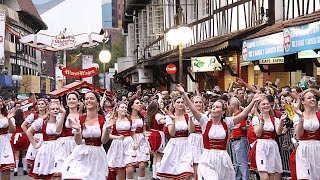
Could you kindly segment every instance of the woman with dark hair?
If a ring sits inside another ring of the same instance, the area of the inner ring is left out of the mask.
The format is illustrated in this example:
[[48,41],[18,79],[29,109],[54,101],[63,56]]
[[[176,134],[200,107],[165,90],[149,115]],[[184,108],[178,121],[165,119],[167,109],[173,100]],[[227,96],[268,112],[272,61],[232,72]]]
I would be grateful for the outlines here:
[[198,179],[214,179],[235,180],[235,173],[233,165],[230,157],[226,150],[229,136],[228,133],[234,125],[239,123],[249,113],[253,106],[256,101],[261,99],[265,96],[263,95],[256,94],[250,104],[238,115],[234,117],[224,117],[226,109],[226,102],[222,100],[218,100],[212,104],[210,112],[210,119],[197,110],[195,106],[188,97],[181,85],[176,85],[176,89],[182,94],[187,104],[192,112],[194,117],[200,124],[203,136],[204,151],[200,157],[198,167]]
[[27,168],[28,166],[26,158],[26,153],[29,145],[29,141],[27,136],[22,129],[21,126],[24,121],[23,112],[21,109],[16,109],[13,116],[16,126],[16,131],[11,137],[11,144],[14,151],[15,156],[15,160],[16,166],[14,169],[14,176],[17,176],[18,174],[18,166],[19,162],[20,152],[21,150],[23,169],[23,175],[27,175]]
[[0,99],[0,148],[0,172],[2,172],[2,178],[0,179],[6,180],[10,179],[10,169],[12,169],[16,167],[14,157],[13,150],[11,146],[9,137],[9,133],[14,133],[16,130],[14,119],[12,118],[13,114],[8,115],[6,105],[4,104],[4,100],[1,96]]
[[108,175],[107,157],[102,145],[106,143],[109,138],[109,134],[111,126],[116,122],[113,121],[105,122],[105,119],[100,107],[100,98],[99,94],[93,91],[90,91],[85,94],[85,98],[84,102],[87,112],[79,117],[79,121],[68,117],[69,124],[73,131],[75,141],[78,146],[75,147],[72,152],[65,160],[63,164],[61,169],[62,175],[62,179],[106,179]]
[[81,114],[79,111],[80,110],[79,105],[79,98],[80,98],[79,94],[75,91],[71,92],[66,95],[66,99],[67,107],[65,111],[61,107],[62,114],[61,119],[60,117],[58,124],[57,122],[56,132],[61,133],[60,137],[57,141],[57,150],[55,162],[55,170],[56,176],[61,176],[61,167],[64,161],[72,152],[76,145],[76,143],[74,140],[74,134],[72,133],[72,129],[69,123],[68,119],[71,119],[75,121],[79,121],[79,118]]
[[134,161],[135,163],[139,164],[139,173],[138,180],[145,180],[145,169],[147,165],[147,163],[150,158],[150,149],[148,141],[146,138],[147,135],[146,130],[146,125],[144,117],[140,114],[140,112],[142,108],[142,104],[139,99],[135,98],[131,98],[129,102],[128,107],[128,112],[135,128],[136,129],[135,134],[137,150],[136,149],[137,155]]
[[157,177],[156,172],[157,174],[157,170],[160,166],[160,164],[162,156],[163,149],[165,148],[165,134],[163,133],[163,129],[164,125],[166,122],[166,112],[163,112],[159,107],[159,103],[155,100],[148,105],[147,114],[147,127],[150,128],[150,135],[148,139],[150,145],[151,151],[153,157],[153,161],[152,170],[153,174],[152,179],[156,179]]
[[166,125],[171,138],[168,142],[163,152],[165,154],[161,160],[160,166],[157,170],[157,176],[166,178],[181,179],[190,179],[193,174],[193,169],[192,146],[188,139],[189,133],[188,128],[188,124],[189,118],[185,111],[185,102],[183,96],[176,96],[173,100],[170,110],[171,118],[166,118]]
[[[58,117],[60,109],[58,105],[54,103],[50,103],[48,106],[48,117],[40,118],[31,125],[28,129],[26,133],[28,137],[30,142],[35,149],[38,149],[34,162],[30,170],[29,176],[35,179],[47,179],[52,177],[54,173],[55,160],[55,156],[57,148],[56,140],[58,139],[59,135],[56,131],[57,115]],[[41,132],[43,135],[43,142],[37,142],[34,137],[35,132]]]
[[110,135],[110,139],[113,139],[111,145],[107,154],[108,160],[108,165],[111,171],[115,171],[117,174],[119,180],[124,180],[125,178],[128,180],[133,180],[134,176],[134,171],[135,167],[134,167],[137,154],[136,151],[138,147],[137,146],[135,135],[135,130],[136,130],[130,117],[128,117],[127,111],[127,107],[126,102],[120,102],[116,107],[112,115],[109,120],[115,122],[113,126],[112,131]]
[[[21,127],[25,133],[26,133],[31,124],[35,122],[39,119],[47,117],[46,116],[46,110],[48,102],[48,100],[43,98],[42,98],[37,101],[36,110],[38,111],[30,114],[25,120],[22,124]],[[33,163],[38,150],[34,148],[32,144],[30,144],[28,148],[26,156],[28,164],[32,165]],[[36,142],[41,143],[43,140],[43,135],[40,131],[34,133],[34,138]]]
[[113,105],[112,98],[111,100],[108,96],[107,99],[106,97],[102,105],[103,112],[105,113],[105,116],[109,118],[112,114],[113,109],[114,107],[114,103]]

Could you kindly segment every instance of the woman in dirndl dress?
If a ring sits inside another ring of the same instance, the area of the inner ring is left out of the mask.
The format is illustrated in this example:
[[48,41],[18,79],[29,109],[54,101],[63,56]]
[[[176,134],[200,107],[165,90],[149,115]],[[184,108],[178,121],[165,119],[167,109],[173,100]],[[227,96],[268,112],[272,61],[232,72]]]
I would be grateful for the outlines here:
[[102,111],[100,108],[100,95],[96,92],[90,91],[85,94],[85,98],[84,102],[87,112],[79,117],[79,121],[72,119],[68,119],[70,127],[73,128],[74,137],[77,145],[73,150],[71,154],[66,158],[62,166],[61,171],[62,175],[62,179],[80,179],[84,180],[99,179],[105,179],[108,177],[108,173],[107,158],[106,153],[102,145],[108,141],[109,136],[110,128],[114,123],[114,121],[106,122]]
[[[56,131],[57,116],[59,115],[60,107],[54,103],[49,103],[48,108],[49,115],[45,118],[40,118],[31,125],[26,133],[28,137],[30,142],[36,150],[38,149],[34,162],[30,170],[29,176],[35,179],[46,179],[51,178],[54,174],[55,159],[55,155],[57,150],[57,145],[56,141],[60,135]],[[34,137],[34,133],[41,131],[43,135],[43,142],[37,142]]]
[[57,151],[55,157],[55,171],[59,177],[60,175],[61,177],[61,167],[64,161],[72,152],[76,145],[76,143],[74,139],[74,134],[72,133],[72,129],[67,119],[74,119],[72,120],[77,121],[79,120],[80,112],[83,109],[80,106],[79,98],[80,98],[79,94],[75,91],[68,93],[66,96],[67,107],[65,111],[61,109],[63,113],[57,124],[56,131],[57,132],[61,132],[61,134],[57,141]]
[[280,180],[282,171],[283,171],[281,158],[277,142],[275,140],[277,134],[281,134],[284,122],[287,116],[285,112],[280,119],[273,116],[273,111],[267,98],[264,99],[257,101],[255,115],[252,120],[252,125],[257,138],[257,141],[251,151],[255,151],[255,159],[250,159],[250,161],[255,161],[256,163],[260,178],[263,180],[267,179],[271,179]]
[[0,99],[0,148],[0,172],[2,173],[1,178],[3,180],[9,180],[10,178],[10,169],[16,168],[15,167],[15,163],[13,150],[10,143],[9,133],[14,133],[16,130],[14,119],[10,117],[12,117],[12,115],[8,115],[6,105],[4,104],[4,100],[1,96]]
[[320,178],[320,152],[320,112],[317,112],[318,104],[317,100],[314,94],[313,90],[307,90],[302,93],[301,98],[301,105],[300,110],[296,110],[296,114],[293,120],[295,129],[295,133],[299,141],[299,145],[295,149],[291,155],[290,160],[290,164],[291,176],[293,180],[300,179],[307,179],[314,180]]
[[[194,178],[197,179],[197,172],[199,159],[204,149],[201,126],[198,121],[191,115],[191,116],[189,119],[189,132],[191,132],[188,138],[192,148],[193,165],[194,171]],[[198,96],[194,96],[192,99],[192,101],[198,111],[204,114],[204,103],[202,97]]]
[[109,121],[114,121],[116,122],[113,126],[110,136],[113,140],[107,154],[108,160],[108,165],[111,171],[115,171],[117,174],[117,179],[122,180],[126,179],[129,180],[133,180],[134,176],[135,162],[137,155],[136,151],[138,148],[136,141],[135,134],[135,128],[132,121],[130,117],[128,117],[127,110],[127,106],[125,102],[120,102],[116,107],[114,111],[112,116],[110,117]]
[[[26,133],[31,124],[37,121],[38,119],[47,117],[46,116],[46,110],[48,102],[48,100],[43,98],[42,98],[38,100],[35,109],[37,109],[37,112],[33,113],[32,113],[29,115],[27,117],[23,123],[22,123],[21,127],[25,133]],[[33,163],[38,150],[34,148],[32,144],[29,144],[29,146],[27,152],[26,157],[28,164],[32,165]],[[34,137],[34,138],[37,143],[41,143],[43,140],[43,135],[41,131],[41,130],[37,132],[35,132]]]
[[148,140],[146,138],[147,134],[146,129],[146,125],[144,117],[140,114],[140,112],[142,108],[142,104],[139,99],[135,98],[131,98],[129,102],[128,107],[128,111],[133,122],[133,126],[136,128],[135,134],[137,146],[137,155],[134,161],[139,165],[139,173],[138,180],[145,180],[145,169],[147,165],[147,163],[150,158],[150,148]]
[[189,179],[193,174],[193,166],[192,151],[192,147],[188,139],[189,132],[188,131],[188,124],[189,118],[185,111],[185,104],[184,99],[180,96],[178,96],[173,99],[171,111],[170,112],[172,113],[171,118],[166,118],[166,124],[168,128],[169,133],[171,137],[166,146],[163,152],[164,154],[162,159],[160,165],[159,169],[157,169],[157,176],[166,178],[179,179]]
[[239,123],[250,111],[256,101],[265,97],[265,95],[256,94],[251,102],[240,114],[235,117],[230,117],[222,118],[226,110],[226,102],[222,100],[218,100],[212,104],[210,116],[211,119],[199,112],[191,101],[181,85],[176,85],[176,89],[182,93],[185,100],[187,104],[192,112],[195,119],[199,121],[202,131],[203,136],[204,150],[199,160],[198,169],[198,179],[202,179],[209,180],[213,179],[218,180],[222,179],[227,180],[235,180],[235,173],[233,165],[230,157],[226,150],[229,136],[228,137],[229,132],[234,125]]
[[166,113],[161,110],[160,110],[158,101],[153,101],[148,105],[147,114],[147,126],[150,130],[150,134],[148,138],[149,143],[151,152],[153,157],[152,173],[152,180],[158,179],[157,178],[157,170],[160,166],[160,164],[162,156],[163,151],[165,147],[165,135],[163,131],[164,125],[166,123],[166,119],[167,117]]
[[16,126],[16,131],[11,137],[11,144],[14,151],[15,157],[15,162],[16,166],[14,169],[14,176],[17,176],[18,174],[18,168],[20,153],[21,152],[23,168],[23,175],[27,175],[28,174],[27,169],[28,166],[26,158],[26,153],[29,145],[29,141],[27,136],[23,130],[22,131],[21,125],[24,121],[23,112],[21,109],[16,109],[14,113],[14,118]]

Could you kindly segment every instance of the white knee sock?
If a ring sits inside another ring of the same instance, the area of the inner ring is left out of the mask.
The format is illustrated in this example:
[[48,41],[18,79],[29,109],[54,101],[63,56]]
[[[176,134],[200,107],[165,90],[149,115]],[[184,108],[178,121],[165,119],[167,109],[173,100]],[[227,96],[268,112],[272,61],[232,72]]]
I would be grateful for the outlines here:
[[25,170],[26,172],[28,167],[27,160],[26,158],[22,158],[23,168],[24,172]]
[[156,165],[152,165],[152,173],[154,178],[156,178],[156,175],[157,171],[156,173],[157,167],[156,169],[157,166]]
[[138,180],[145,180],[147,178],[143,177],[139,177],[138,175]]
[[19,160],[16,160],[15,163],[16,167],[14,168],[14,172],[18,172],[18,170]]
[[[156,169],[158,170],[160,167],[160,163],[156,163]],[[158,176],[155,177],[160,178]]]

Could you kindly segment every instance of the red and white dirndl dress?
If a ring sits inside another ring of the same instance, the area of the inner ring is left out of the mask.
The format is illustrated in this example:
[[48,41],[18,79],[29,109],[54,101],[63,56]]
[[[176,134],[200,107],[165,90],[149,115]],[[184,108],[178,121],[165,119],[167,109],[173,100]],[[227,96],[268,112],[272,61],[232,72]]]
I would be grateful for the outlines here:
[[156,113],[152,118],[152,126],[150,130],[150,135],[148,138],[149,143],[151,151],[156,152],[162,153],[164,149],[166,144],[165,139],[165,135],[163,131],[164,125],[160,123],[161,118],[162,119],[165,119],[169,116],[166,116],[160,113]]
[[[193,167],[192,150],[190,142],[188,140],[188,115],[185,116],[186,121],[175,121],[175,128],[176,132],[175,136],[171,138],[163,151],[164,155],[161,161],[160,166],[157,170],[157,176],[166,178],[181,179],[188,177],[193,175]],[[166,126],[173,124],[172,118],[166,118]]]
[[30,144],[27,136],[22,129],[21,126],[16,126],[16,132],[13,134],[12,134],[10,142],[11,142],[12,147],[14,151],[26,151],[28,149],[29,145]]
[[[320,179],[320,127],[320,112],[317,112],[317,119],[312,119],[304,120],[303,129],[304,127],[304,133],[299,139],[299,144],[292,153],[290,157],[290,164],[291,176],[293,180],[300,179],[309,179],[311,180]],[[295,127],[299,122],[299,117],[295,115],[293,120]]]
[[199,160],[200,157],[203,152],[204,148],[203,141],[202,130],[200,125],[198,121],[193,117],[191,117],[191,119],[193,122],[195,126],[195,131],[189,135],[188,139],[192,147],[192,151],[193,161],[194,164],[198,164]]
[[[15,162],[13,150],[11,145],[8,130],[8,120],[5,116],[4,118],[0,119],[0,172],[6,170],[12,169],[15,168]],[[15,124],[14,121],[13,117],[11,120],[12,120],[13,124]]]
[[33,123],[32,124],[32,128],[36,131],[41,131],[43,135],[43,141],[40,146],[37,153],[33,164],[31,170],[30,168],[29,176],[30,176],[35,179],[45,179],[49,178],[53,176],[55,172],[54,170],[55,164],[55,155],[57,151],[57,145],[56,140],[58,139],[59,135],[60,134],[56,132],[56,123],[47,123],[41,118],[38,119],[38,120]]
[[227,145],[229,134],[230,129],[234,126],[233,119],[228,117],[223,120],[220,125],[213,125],[213,121],[204,115],[201,115],[200,123],[203,134],[204,151],[200,157],[198,165],[198,179],[202,179],[231,180],[235,180],[235,171],[230,157],[227,151]]
[[145,125],[145,124],[144,120],[140,118],[141,119],[133,119],[133,125],[135,128],[136,129],[135,134],[137,142],[138,148],[136,151],[136,157],[134,161],[135,163],[146,162],[150,159],[150,148],[148,140],[146,138],[143,133],[143,128]]
[[91,126],[85,125],[85,114],[79,117],[81,126],[81,130],[82,136],[84,140],[84,144],[78,145],[74,148],[72,152],[65,160],[61,168],[62,179],[70,179],[93,180],[102,180],[108,178],[108,173],[107,158],[106,153],[102,145],[101,138],[103,125],[105,120],[102,115],[98,115],[99,125]]
[[[69,124],[69,120],[65,122],[65,126],[62,130],[60,137],[57,141],[57,149],[55,161],[55,170],[53,170],[57,173],[61,173],[61,167],[66,158],[71,154],[73,150],[76,146],[77,145],[74,139],[74,134],[72,133],[72,129]],[[62,120],[64,119],[59,119]]]
[[121,135],[125,136],[123,140],[112,140],[111,146],[110,147],[107,153],[108,161],[107,163],[110,170],[111,171],[117,171],[121,169],[135,165],[136,163],[137,152],[134,149],[133,151],[134,141],[132,137],[132,132],[135,132],[135,128],[132,123],[132,121],[129,117],[127,121],[117,121],[113,127],[112,132],[112,134],[117,136]]
[[[26,157],[28,164],[32,165],[36,156],[38,149],[35,149],[32,144],[29,144],[29,148],[28,146]],[[38,120],[38,114],[34,113],[29,114],[25,120],[28,124],[31,124]],[[34,135],[34,138],[38,143],[42,143],[43,141],[43,135],[41,131],[40,129],[40,131],[36,131]]]
[[[280,124],[280,120],[277,118],[271,117],[271,122],[265,122],[263,129],[263,131],[260,137],[258,137],[257,141],[250,151],[251,151],[250,154],[254,154],[255,151],[255,156],[250,156],[250,160],[251,162],[255,161],[257,166],[257,170],[266,172],[271,173],[282,173],[283,171],[281,158],[279,150],[278,145],[275,140],[275,139],[277,135],[275,131],[275,127],[274,124]],[[257,116],[254,116],[252,120],[252,126],[259,125],[260,121]]]

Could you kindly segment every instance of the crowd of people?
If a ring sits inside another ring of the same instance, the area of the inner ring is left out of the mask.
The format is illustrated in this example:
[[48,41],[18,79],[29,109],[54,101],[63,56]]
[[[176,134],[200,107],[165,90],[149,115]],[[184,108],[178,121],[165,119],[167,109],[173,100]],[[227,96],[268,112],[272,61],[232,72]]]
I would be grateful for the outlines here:
[[[283,172],[283,162],[281,158],[278,137],[294,129],[295,138],[291,139],[295,147],[290,157],[290,169],[292,179],[306,179],[315,180],[320,179],[320,114],[318,110],[318,100],[320,93],[312,79],[306,86],[284,87],[278,87],[279,79],[274,83],[267,83],[264,87],[252,86],[246,83],[241,78],[236,78],[227,91],[223,92],[217,87],[212,91],[204,91],[186,92],[183,86],[176,84],[175,89],[171,94],[167,91],[155,92],[144,90],[139,85],[136,92],[117,92],[114,97],[102,96],[97,92],[90,91],[82,95],[75,91],[69,93],[62,97],[40,98],[34,98],[33,106],[29,107],[27,111],[22,110],[19,103],[0,98],[0,163],[1,179],[5,180],[10,179],[10,169],[17,177],[19,161],[23,163],[23,174],[28,175],[35,179],[85,179],[133,180],[136,172],[138,180],[146,180],[146,170],[149,164],[153,180],[164,178],[175,179],[216,180],[249,180],[249,169],[256,170],[261,180],[280,180]],[[232,155],[227,152],[228,143],[231,143]]]

